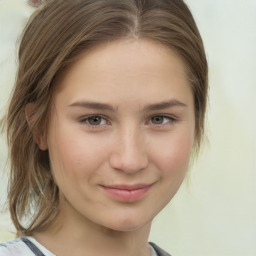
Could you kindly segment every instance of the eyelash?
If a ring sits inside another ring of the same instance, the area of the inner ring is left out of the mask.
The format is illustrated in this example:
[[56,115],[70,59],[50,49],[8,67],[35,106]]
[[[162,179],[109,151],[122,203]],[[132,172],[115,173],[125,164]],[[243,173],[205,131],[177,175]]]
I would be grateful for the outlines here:
[[170,125],[177,121],[177,119],[172,116],[166,115],[153,115],[155,116],[151,116],[149,120],[149,122],[153,123],[152,122],[152,119],[155,118],[163,118],[163,121],[165,118],[165,122],[164,123],[156,124],[152,124],[153,126],[162,127],[168,125]]
[[[101,128],[106,125],[108,125],[111,123],[109,122],[108,122],[106,117],[99,115],[93,115],[85,117],[84,117],[79,120],[80,123],[88,125],[88,127],[95,129],[95,128],[98,129],[96,128]],[[101,120],[105,120],[105,123],[103,124],[98,124],[100,125],[95,124],[91,124],[90,125],[89,120],[93,118],[100,118],[101,122],[103,121]]]
[[[89,127],[93,129],[102,128],[106,126],[111,124],[107,119],[106,117],[99,115],[92,115],[90,116],[84,117],[79,120],[80,123],[85,124]],[[150,125],[151,125],[155,127],[162,127],[173,124],[173,123],[179,121],[175,117],[167,115],[154,115],[153,117],[152,115],[146,123],[148,123],[149,121]],[[89,121],[92,118],[100,118],[101,122],[105,119],[104,124],[90,124]],[[164,121],[165,119],[164,123],[157,124],[153,124],[152,121],[153,118],[163,118]]]

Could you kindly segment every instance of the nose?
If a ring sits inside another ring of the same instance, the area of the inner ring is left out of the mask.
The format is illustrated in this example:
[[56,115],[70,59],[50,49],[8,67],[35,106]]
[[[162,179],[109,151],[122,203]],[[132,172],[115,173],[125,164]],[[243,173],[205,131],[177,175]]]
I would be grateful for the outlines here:
[[110,157],[110,164],[112,168],[128,173],[132,174],[140,171],[144,169],[148,166],[148,158],[146,150],[146,146],[143,138],[143,134],[141,134],[135,129],[125,129],[125,131],[119,133],[115,142],[115,144],[112,150],[112,153]]

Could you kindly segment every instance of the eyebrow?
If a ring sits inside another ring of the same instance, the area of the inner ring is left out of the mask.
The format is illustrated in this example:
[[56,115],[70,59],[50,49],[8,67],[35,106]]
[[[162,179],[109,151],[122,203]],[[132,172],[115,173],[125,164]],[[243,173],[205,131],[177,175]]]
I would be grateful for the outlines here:
[[[145,106],[142,110],[146,112],[149,111],[161,110],[173,107],[186,107],[188,106],[184,103],[180,101],[173,99],[172,99],[168,101],[159,102],[161,103],[152,104]],[[95,102],[89,101],[78,101],[69,105],[69,107],[78,107],[92,109],[102,110],[106,110],[113,111],[114,112],[116,108],[108,104]]]
[[180,101],[173,99],[172,100],[160,102],[161,103],[151,104],[149,105],[144,107],[143,110],[147,112],[148,111],[161,110],[173,107],[186,107],[188,106],[184,103]]
[[114,107],[108,104],[101,103],[89,101],[77,101],[79,102],[75,102],[69,105],[71,107],[79,107],[91,109],[106,110],[114,111]]

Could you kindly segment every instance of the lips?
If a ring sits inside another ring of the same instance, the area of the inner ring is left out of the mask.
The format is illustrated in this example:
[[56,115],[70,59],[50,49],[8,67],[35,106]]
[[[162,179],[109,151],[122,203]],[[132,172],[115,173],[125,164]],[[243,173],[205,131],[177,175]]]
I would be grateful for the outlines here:
[[127,185],[123,184],[125,185],[116,185],[106,186],[102,186],[105,192],[111,197],[117,200],[121,201],[125,201],[129,202],[136,201],[143,198],[146,195],[153,185],[154,184],[143,184]]

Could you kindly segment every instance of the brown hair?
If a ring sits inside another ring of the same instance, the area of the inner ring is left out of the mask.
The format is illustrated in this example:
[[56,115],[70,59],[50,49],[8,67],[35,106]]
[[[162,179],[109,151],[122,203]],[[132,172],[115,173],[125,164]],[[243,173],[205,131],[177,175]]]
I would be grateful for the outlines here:
[[[40,150],[34,141],[33,136],[34,132],[44,132],[48,126],[49,114],[49,109],[53,92],[53,82],[55,77],[68,65],[72,64],[81,53],[102,43],[125,38],[144,38],[158,42],[175,50],[183,59],[187,69],[187,74],[190,81],[194,98],[196,123],[195,128],[195,148],[199,148],[204,129],[204,122],[207,99],[208,84],[207,79],[207,63],[201,38],[193,17],[185,3],[181,0],[48,0],[31,17],[24,31],[19,50],[19,65],[16,82],[6,118],[8,143],[10,151],[10,171],[9,204],[12,219],[18,235],[29,235],[36,231],[44,230],[49,226],[58,214],[59,206],[59,192],[51,174],[48,152]],[[35,102],[37,107],[32,116],[32,123],[28,125],[25,114],[25,106],[31,102]]]

